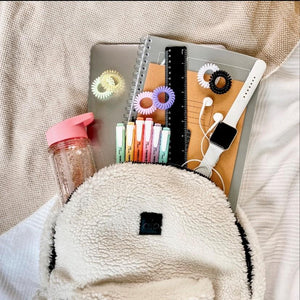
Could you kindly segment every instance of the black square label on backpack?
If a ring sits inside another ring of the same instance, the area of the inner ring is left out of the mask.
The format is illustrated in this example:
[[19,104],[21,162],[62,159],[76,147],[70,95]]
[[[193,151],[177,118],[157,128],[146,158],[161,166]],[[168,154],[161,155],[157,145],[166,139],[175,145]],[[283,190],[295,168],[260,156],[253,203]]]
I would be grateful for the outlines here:
[[161,235],[162,219],[162,214],[152,213],[147,212],[143,212],[140,216],[140,228],[139,235]]

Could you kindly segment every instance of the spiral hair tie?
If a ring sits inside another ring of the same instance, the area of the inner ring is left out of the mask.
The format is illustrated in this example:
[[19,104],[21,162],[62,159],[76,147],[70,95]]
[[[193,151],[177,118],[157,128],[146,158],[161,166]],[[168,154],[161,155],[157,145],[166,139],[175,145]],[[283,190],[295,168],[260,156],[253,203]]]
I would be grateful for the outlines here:
[[[134,103],[134,107],[137,112],[144,115],[148,115],[153,113],[156,109],[156,107],[153,102],[153,93],[151,92],[143,92],[139,94],[138,94],[135,99]],[[147,108],[143,108],[140,103],[141,103],[142,100],[146,98],[150,98],[152,101],[152,106],[151,106]]]
[[[100,77],[98,77],[92,82],[91,89],[91,90],[93,94],[97,99],[102,100],[106,100],[114,93],[111,91],[109,91],[104,88],[100,79]],[[109,78],[110,84],[113,85],[115,84],[113,79],[111,78]],[[99,87],[102,87],[103,91],[101,91],[100,92]]]
[[[165,86],[160,86],[153,91],[153,102],[155,106],[159,109],[166,110],[170,108],[173,104],[175,100],[175,95],[174,91],[170,88]],[[158,98],[159,94],[161,94],[162,93],[166,93],[168,96],[168,100],[164,103],[160,102]]]
[[205,73],[208,73],[206,72],[211,71],[213,73],[219,70],[219,67],[216,65],[211,63],[207,63],[201,67],[198,72],[197,77],[198,83],[204,88],[210,88],[209,81],[206,81],[204,78]]
[[[124,79],[117,71],[113,70],[105,70],[100,76],[100,80],[102,84],[105,89],[114,93],[118,93],[122,91],[125,85],[125,83]],[[113,80],[114,84],[111,84],[111,79]]]
[[[228,72],[221,70],[217,70],[219,71],[214,72],[211,76],[209,83],[210,88],[214,93],[219,94],[223,94],[229,91],[230,87],[231,89],[232,81],[231,77]],[[217,87],[216,82],[217,79],[221,77],[225,80],[225,85],[222,87],[221,88]]]

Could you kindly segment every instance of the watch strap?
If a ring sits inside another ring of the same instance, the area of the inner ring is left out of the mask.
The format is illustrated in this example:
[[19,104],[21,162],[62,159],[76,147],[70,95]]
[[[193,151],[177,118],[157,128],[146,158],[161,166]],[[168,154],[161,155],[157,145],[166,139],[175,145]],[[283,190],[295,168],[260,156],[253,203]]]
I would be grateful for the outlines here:
[[[263,75],[266,68],[266,63],[261,60],[257,60],[254,64],[242,88],[223,121],[226,124],[234,128],[236,128],[237,123],[250,100],[260,81]],[[221,154],[226,150],[210,141],[208,149],[204,156],[202,161],[197,171],[203,175],[210,178],[212,174],[212,170],[217,163]]]
[[209,178],[210,178],[212,174],[212,170],[217,163],[222,152],[224,152],[224,149],[217,145],[213,143],[210,143],[208,149],[205,154],[201,162],[199,167],[197,168],[197,172]]
[[266,63],[261,60],[257,60],[254,64],[249,74],[238,95],[227,114],[223,121],[225,123],[232,127],[236,128],[237,123],[250,100],[258,85],[263,75],[266,68]]

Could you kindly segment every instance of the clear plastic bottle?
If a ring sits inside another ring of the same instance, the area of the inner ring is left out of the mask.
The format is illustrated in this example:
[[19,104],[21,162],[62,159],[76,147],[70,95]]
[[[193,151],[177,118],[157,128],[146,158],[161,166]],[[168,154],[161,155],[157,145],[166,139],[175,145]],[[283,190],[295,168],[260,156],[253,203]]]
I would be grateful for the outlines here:
[[91,145],[87,135],[86,128],[94,119],[93,113],[87,113],[63,121],[50,128],[47,132],[46,135],[49,147],[48,149],[50,156],[56,175],[57,180],[60,190],[63,204],[67,201],[72,192],[89,177],[93,175],[96,171],[96,167],[93,157]]

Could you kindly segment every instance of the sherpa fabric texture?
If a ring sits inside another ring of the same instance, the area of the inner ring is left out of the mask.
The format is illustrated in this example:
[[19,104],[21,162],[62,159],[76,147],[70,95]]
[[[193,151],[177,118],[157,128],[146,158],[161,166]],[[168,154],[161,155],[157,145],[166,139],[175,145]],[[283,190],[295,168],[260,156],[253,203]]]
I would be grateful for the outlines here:
[[[48,218],[41,247],[41,288],[36,299],[141,299],[150,300],[207,299],[232,300],[263,299],[264,291],[264,271],[262,257],[253,232],[245,220],[243,225],[251,230],[250,243],[252,267],[251,292],[249,286],[245,253],[241,237],[235,222],[236,220],[222,191],[207,179],[195,173],[169,166],[125,163],[104,168],[80,186],[72,195],[69,202],[61,209],[59,203]],[[140,215],[144,212],[163,214],[161,235],[139,235],[140,223]],[[48,267],[52,253],[51,228],[55,222],[55,266],[50,275]]]
[[0,233],[4,232],[28,216],[53,196],[57,190],[48,159],[45,131],[51,126],[67,118],[87,111],[87,104],[90,48],[97,43],[137,43],[141,37],[150,34],[182,40],[188,42],[222,44],[228,49],[260,58],[266,61],[268,66],[267,75],[276,68],[294,47],[299,39],[299,17],[296,12],[294,1],[222,1],[105,1],[93,2],[1,1],[0,6],[0,137],[1,141],[0,162]]

